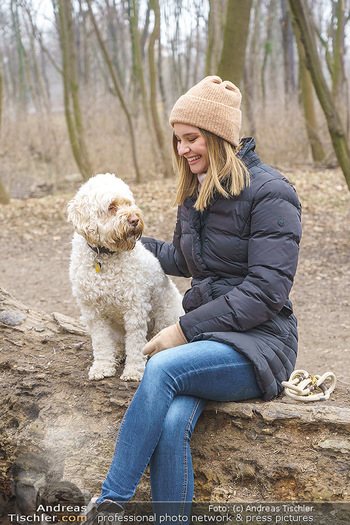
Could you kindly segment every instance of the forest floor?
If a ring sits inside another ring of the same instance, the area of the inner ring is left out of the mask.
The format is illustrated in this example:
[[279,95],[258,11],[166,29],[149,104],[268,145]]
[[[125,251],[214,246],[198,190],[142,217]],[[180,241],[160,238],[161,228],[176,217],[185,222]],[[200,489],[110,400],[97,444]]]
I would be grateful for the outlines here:
[[[305,369],[314,374],[321,374],[329,370],[335,372],[338,378],[346,381],[350,378],[350,195],[340,170],[316,170],[305,168],[283,172],[296,188],[303,206],[303,235],[298,269],[291,297],[299,324],[300,346],[297,367]],[[54,194],[38,198],[24,198],[26,193],[22,188],[21,199],[13,199],[10,205],[0,207],[0,243],[2,250],[0,284],[16,298],[31,307],[48,313],[57,312],[74,317],[79,317],[79,312],[71,293],[68,271],[72,228],[66,219],[66,205],[80,184],[70,182],[62,184]],[[138,185],[130,183],[138,204],[144,212],[146,228],[145,235],[167,240],[171,240],[177,210],[171,205],[175,189],[175,180],[156,179]],[[189,287],[189,279],[174,279],[182,293]]]

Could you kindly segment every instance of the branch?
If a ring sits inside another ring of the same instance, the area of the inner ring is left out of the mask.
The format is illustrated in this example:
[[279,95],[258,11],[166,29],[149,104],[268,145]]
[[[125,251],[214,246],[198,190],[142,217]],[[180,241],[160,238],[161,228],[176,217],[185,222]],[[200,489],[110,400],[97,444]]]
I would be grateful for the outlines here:
[[42,36],[39,30],[35,24],[31,13],[30,7],[27,2],[24,2],[24,6],[25,12],[26,12],[29,19],[33,34],[33,36],[38,43],[39,43],[40,47],[45,55],[46,55],[52,65],[56,70],[59,74],[63,76],[63,69],[59,67],[59,66],[52,56],[51,54],[43,42]]

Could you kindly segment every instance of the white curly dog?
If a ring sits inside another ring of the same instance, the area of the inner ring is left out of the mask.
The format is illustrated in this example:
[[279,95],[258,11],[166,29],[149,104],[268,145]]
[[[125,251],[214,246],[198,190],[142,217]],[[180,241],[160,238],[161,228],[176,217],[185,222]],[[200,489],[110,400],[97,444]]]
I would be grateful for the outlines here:
[[152,337],[162,329],[177,322],[183,311],[181,304],[182,298],[174,283],[165,275],[158,261],[139,241],[144,227],[141,210],[135,205],[134,197],[128,185],[112,174],[99,174],[88,180],[78,191],[76,195],[68,204],[68,221],[73,224],[75,231],[73,239],[70,267],[70,276],[73,293],[81,310],[82,318],[91,336],[94,356],[94,361],[89,372],[89,379],[101,379],[115,374],[117,364],[121,362],[125,354],[125,364],[121,380],[140,380],[144,371],[145,359],[141,352],[147,341],[147,333]]

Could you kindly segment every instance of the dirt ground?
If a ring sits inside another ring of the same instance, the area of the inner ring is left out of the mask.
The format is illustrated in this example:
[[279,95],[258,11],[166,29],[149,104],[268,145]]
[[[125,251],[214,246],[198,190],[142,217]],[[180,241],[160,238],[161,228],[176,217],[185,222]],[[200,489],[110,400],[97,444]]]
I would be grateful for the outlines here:
[[[328,370],[335,372],[338,378],[345,381],[350,379],[350,195],[340,170],[313,171],[307,168],[283,172],[296,187],[303,206],[303,234],[298,271],[291,296],[299,323],[300,345],[297,367],[305,369],[314,374],[321,374]],[[53,194],[38,198],[13,199],[9,206],[0,206],[0,245],[2,249],[0,283],[11,294],[29,306],[50,313],[54,311],[79,318],[79,312],[71,293],[68,272],[72,228],[66,221],[66,204],[80,184],[65,182]],[[175,180],[166,181],[157,179],[138,185],[131,183],[137,203],[144,211],[146,227],[145,235],[167,240],[171,239],[177,210],[171,206],[175,188]],[[185,279],[174,279],[183,293],[189,285],[189,281]],[[22,187],[21,196],[28,193]]]

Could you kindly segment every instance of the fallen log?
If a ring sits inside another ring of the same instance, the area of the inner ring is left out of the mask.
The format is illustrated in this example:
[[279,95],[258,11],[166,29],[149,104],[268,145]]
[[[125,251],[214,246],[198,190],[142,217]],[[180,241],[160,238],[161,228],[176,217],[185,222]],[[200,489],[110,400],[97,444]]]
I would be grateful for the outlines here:
[[[80,322],[57,313],[51,315],[30,309],[0,288],[0,398],[1,406],[0,425],[0,513],[5,521],[10,512],[24,512],[37,504],[39,497],[49,502],[51,492],[55,490],[80,502],[98,493],[111,461],[117,427],[139,383],[120,381],[121,368],[115,377],[97,381],[88,381],[88,370],[92,361],[91,340]],[[349,501],[350,487],[350,390],[346,383],[339,382],[330,400],[304,404],[282,396],[268,403],[257,400],[240,403],[209,403],[197,425],[192,441],[197,501]],[[149,477],[147,470],[135,495],[135,500],[150,501]]]

